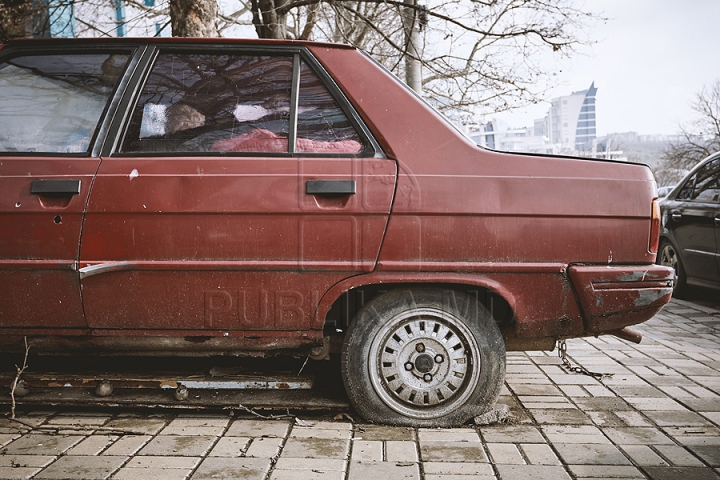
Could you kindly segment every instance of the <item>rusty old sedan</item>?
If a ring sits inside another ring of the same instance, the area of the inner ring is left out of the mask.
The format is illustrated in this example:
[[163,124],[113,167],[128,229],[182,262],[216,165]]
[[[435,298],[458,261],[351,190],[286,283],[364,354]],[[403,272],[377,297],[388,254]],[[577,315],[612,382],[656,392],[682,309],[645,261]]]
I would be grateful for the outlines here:
[[655,264],[660,220],[655,182],[647,166],[603,160],[503,153],[481,149],[365,53],[348,46],[294,41],[153,39],[17,40],[0,48],[0,346],[4,352],[21,349],[26,338],[34,352],[157,356],[266,354],[288,350],[323,358],[339,336],[342,374],[350,401],[366,420],[404,425],[453,425],[492,408],[504,380],[506,350],[552,349],[558,339],[609,334],[637,340],[638,335],[625,327],[648,320],[671,299],[673,270]]

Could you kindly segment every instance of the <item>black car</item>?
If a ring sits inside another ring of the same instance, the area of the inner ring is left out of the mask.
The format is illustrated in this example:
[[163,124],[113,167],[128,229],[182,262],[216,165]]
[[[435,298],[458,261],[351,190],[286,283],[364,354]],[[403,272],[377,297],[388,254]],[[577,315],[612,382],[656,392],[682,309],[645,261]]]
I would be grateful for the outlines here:
[[657,263],[673,267],[676,273],[674,295],[681,296],[687,291],[688,286],[697,286],[720,290],[720,151],[701,161],[673,190],[660,204],[662,213],[661,242]]

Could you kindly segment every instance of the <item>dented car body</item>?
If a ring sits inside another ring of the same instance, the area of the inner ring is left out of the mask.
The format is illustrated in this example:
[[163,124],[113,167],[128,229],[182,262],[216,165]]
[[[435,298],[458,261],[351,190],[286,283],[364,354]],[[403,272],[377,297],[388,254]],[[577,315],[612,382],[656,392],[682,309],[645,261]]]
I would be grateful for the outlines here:
[[505,349],[552,349],[556,339],[612,333],[633,338],[624,328],[649,319],[671,299],[673,270],[655,264],[659,224],[655,183],[647,166],[586,159],[502,153],[480,149],[364,53],[347,46],[286,41],[131,39],[121,40],[16,41],[0,48],[0,325],[3,350],[19,349],[25,336],[36,351],[147,355],[234,355],[295,350],[322,356],[331,336],[343,332],[343,374],[351,401],[369,420],[413,424],[452,424],[489,407],[503,381]]

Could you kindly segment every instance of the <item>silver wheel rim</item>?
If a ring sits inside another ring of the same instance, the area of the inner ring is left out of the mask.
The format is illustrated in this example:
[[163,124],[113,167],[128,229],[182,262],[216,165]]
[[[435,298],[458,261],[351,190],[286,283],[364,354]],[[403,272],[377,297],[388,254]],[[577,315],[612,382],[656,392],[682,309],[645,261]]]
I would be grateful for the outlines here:
[[401,313],[395,316],[384,325],[373,339],[370,348],[369,374],[374,390],[388,407],[403,415],[414,418],[433,418],[445,415],[463,405],[478,385],[480,366],[480,351],[474,335],[460,319],[448,312],[432,308],[416,308]]
[[677,254],[672,246],[666,243],[661,252],[660,259],[660,265],[671,267],[673,270],[673,285],[676,286],[678,279],[678,270],[677,266],[678,262]]

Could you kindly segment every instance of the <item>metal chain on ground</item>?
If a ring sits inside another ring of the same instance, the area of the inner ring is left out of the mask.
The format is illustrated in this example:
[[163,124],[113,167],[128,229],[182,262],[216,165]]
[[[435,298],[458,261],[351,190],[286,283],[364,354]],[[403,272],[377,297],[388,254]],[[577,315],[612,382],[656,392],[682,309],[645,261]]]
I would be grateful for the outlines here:
[[600,380],[607,377],[608,378],[612,377],[612,374],[604,373],[592,372],[581,366],[573,366],[567,358],[567,345],[565,340],[557,340],[558,355],[564,368],[570,372],[586,375]]

